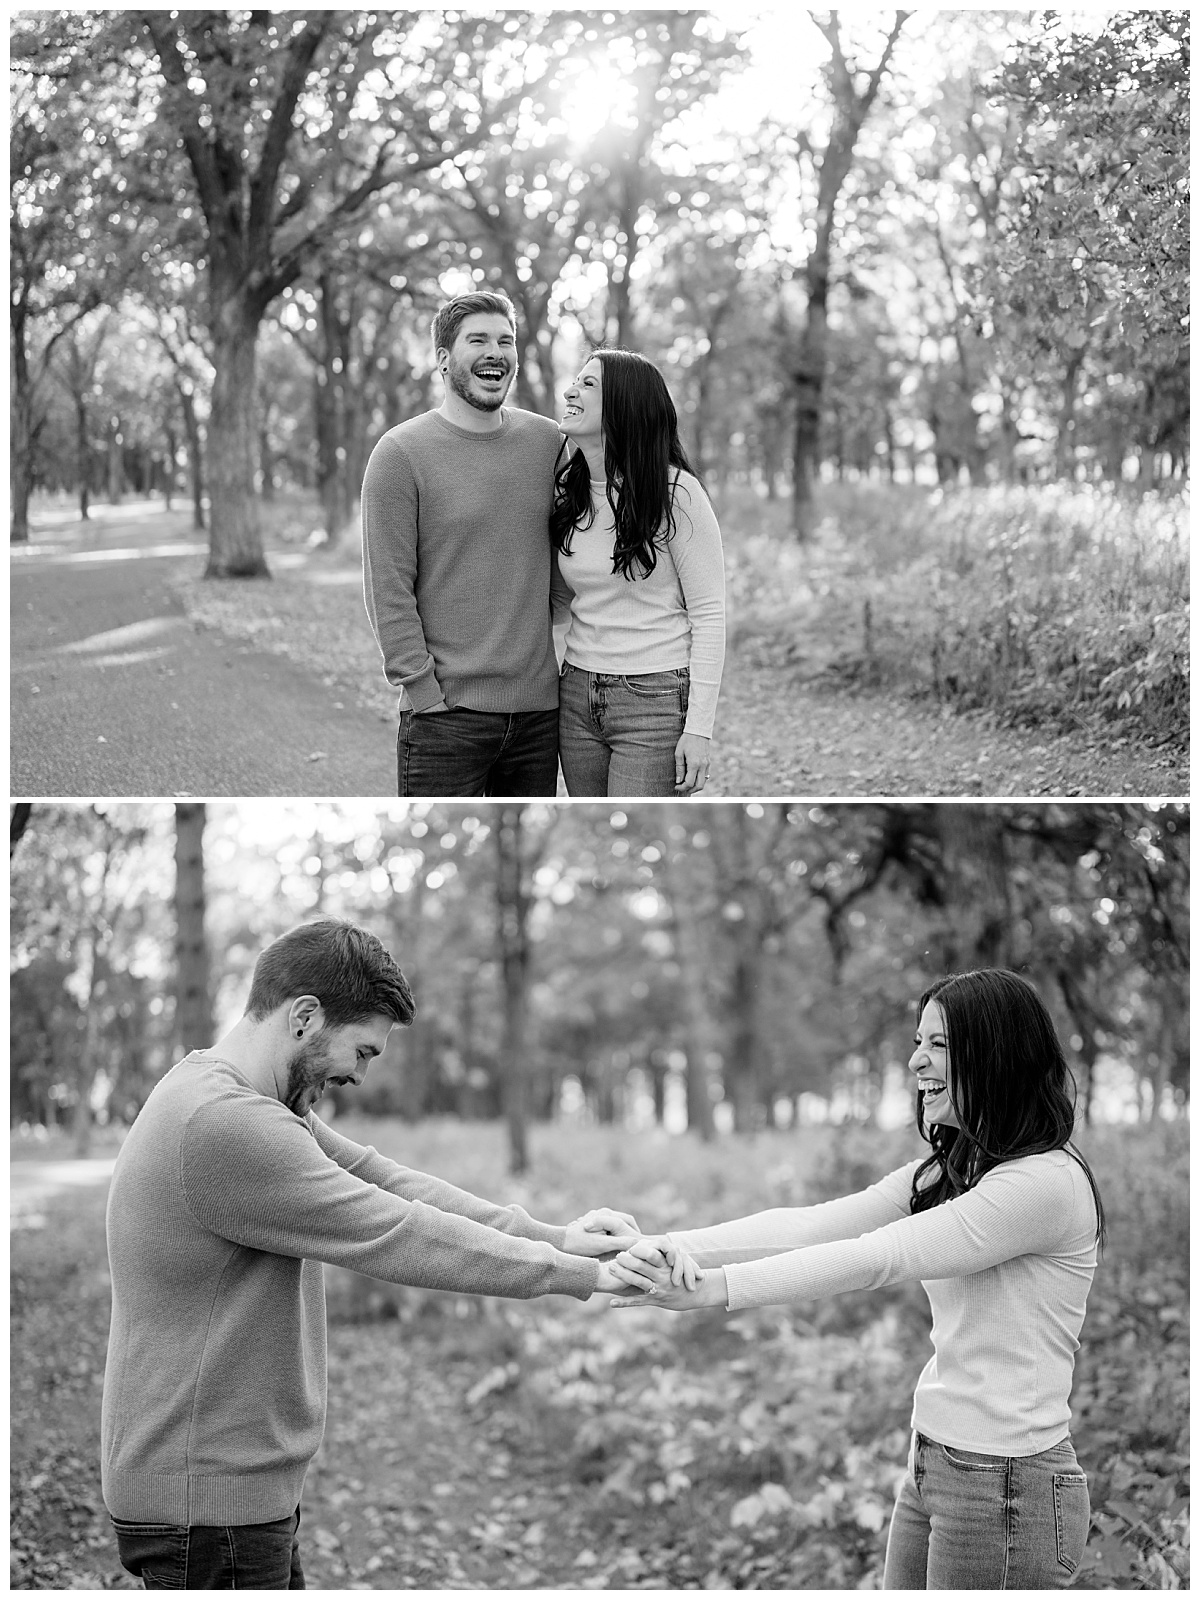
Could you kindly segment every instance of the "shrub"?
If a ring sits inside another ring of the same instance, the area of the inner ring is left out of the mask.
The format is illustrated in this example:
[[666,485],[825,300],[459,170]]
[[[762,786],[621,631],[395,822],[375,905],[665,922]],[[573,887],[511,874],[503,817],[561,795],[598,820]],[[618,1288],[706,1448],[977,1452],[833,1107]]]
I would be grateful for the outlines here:
[[840,485],[823,490],[822,517],[812,544],[800,547],[787,537],[780,513],[748,498],[730,500],[723,524],[732,531],[730,591],[736,630],[767,663],[797,666],[814,677],[901,688],[961,708],[988,707],[1012,722],[1062,724],[1090,719],[1132,725],[1156,738],[1186,738],[1189,682],[1188,496],[1151,494],[1139,498],[1086,486],[989,487],[945,491]]

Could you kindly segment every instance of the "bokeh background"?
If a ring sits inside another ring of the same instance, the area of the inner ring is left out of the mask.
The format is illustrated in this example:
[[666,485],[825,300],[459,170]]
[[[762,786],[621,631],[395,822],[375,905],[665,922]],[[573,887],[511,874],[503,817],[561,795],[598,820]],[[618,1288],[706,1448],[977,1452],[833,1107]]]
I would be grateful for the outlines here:
[[[17,1587],[108,1587],[123,1583],[98,1493],[98,1411],[108,1313],[103,1188],[123,1132],[157,1079],[185,1048],[208,1044],[241,1013],[255,954],[284,927],[317,914],[345,915],[379,933],[409,976],[419,1009],[357,1091],[334,1090],[319,1113],[397,1159],[557,1221],[612,1203],[652,1230],[852,1192],[919,1151],[904,1080],[915,999],[931,976],[980,964],[1010,964],[1034,979],[1055,1016],[1080,1085],[1078,1139],[1102,1186],[1112,1237],[1094,1284],[1072,1400],[1077,1450],[1092,1480],[1094,1519],[1081,1587],[1187,1586],[1188,1402],[1188,809],[1178,804],[591,804],[175,803],[18,806],[12,815],[13,1581]],[[310,1582],[319,1587],[870,1587],[878,1585],[892,1492],[903,1465],[911,1390],[928,1348],[928,1306],[918,1285],[729,1317],[670,1318],[555,1300],[522,1304],[423,1292],[330,1272],[331,1394],[328,1436],[305,1491],[304,1524]]]

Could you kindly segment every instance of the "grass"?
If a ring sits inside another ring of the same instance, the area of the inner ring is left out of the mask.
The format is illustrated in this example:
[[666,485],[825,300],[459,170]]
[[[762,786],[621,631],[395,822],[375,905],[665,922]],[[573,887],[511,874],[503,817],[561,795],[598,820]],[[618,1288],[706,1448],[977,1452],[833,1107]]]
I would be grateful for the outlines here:
[[[732,488],[718,502],[726,551],[730,647],[750,661],[832,689],[860,686],[903,694],[956,710],[988,710],[1010,725],[1112,732],[1187,747],[1189,681],[1188,494],[1133,496],[1089,487],[1055,485],[937,490],[863,483],[821,486],[814,538],[799,546],[789,531],[787,505]],[[396,696],[384,682],[361,598],[361,556],[356,526],[347,527],[335,545],[301,556],[320,517],[314,501],[297,492],[260,507],[274,579],[270,585],[211,584],[194,574],[177,584],[189,613],[207,625],[309,664],[329,683],[390,719]]]
[[912,693],[960,709],[989,708],[1015,724],[1052,726],[1123,725],[1159,739],[1186,741],[1189,674],[1188,494],[1132,496],[1107,490],[1063,485],[936,490],[861,484],[824,486],[814,540],[798,547],[787,532],[785,508],[742,495],[729,498],[722,525],[733,531],[730,584],[738,640],[760,660],[814,677]]
[[[328,1588],[745,1587],[842,1589],[878,1586],[892,1492],[903,1463],[912,1385],[928,1351],[928,1309],[918,1285],[727,1317],[616,1312],[555,1298],[527,1303],[423,1292],[330,1273],[330,1426],[305,1494],[305,1560],[311,1586]],[[1092,1292],[1073,1396],[1076,1447],[1092,1482],[1094,1521],[1081,1588],[1177,1588],[1187,1585],[1188,1445],[1188,1125],[1096,1129],[1084,1137],[1109,1209],[1110,1243]],[[776,1203],[801,1203],[856,1187],[914,1153],[913,1134],[849,1128],[768,1134],[704,1147],[690,1139],[565,1125],[534,1128],[532,1173],[509,1176],[499,1124],[344,1120],[338,1126],[402,1161],[557,1221],[604,1202],[632,1210],[645,1228],[712,1220]],[[102,1189],[52,1201],[44,1229],[13,1234],[12,1429],[14,1588],[125,1587],[98,1495],[99,1389],[107,1325]]]

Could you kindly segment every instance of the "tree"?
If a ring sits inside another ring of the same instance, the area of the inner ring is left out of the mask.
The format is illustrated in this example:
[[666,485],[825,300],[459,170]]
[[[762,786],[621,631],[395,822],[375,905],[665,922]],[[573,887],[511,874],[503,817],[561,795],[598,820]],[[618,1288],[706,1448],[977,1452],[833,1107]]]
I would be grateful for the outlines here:
[[101,204],[106,169],[95,161],[93,142],[85,138],[86,116],[68,84],[37,84],[18,75],[14,92],[10,158],[10,325],[11,351],[10,476],[12,499],[11,541],[29,540],[28,506],[35,479],[38,441],[47,419],[48,385],[56,346],[100,303],[100,288],[96,278],[96,213]]
[[528,922],[531,899],[527,875],[540,852],[537,845],[529,847],[523,806],[506,804],[499,807],[495,819],[497,944],[503,984],[504,1029],[501,1050],[502,1103],[510,1141],[510,1171],[520,1174],[528,1170],[529,1026],[529,994],[530,943]]
[[210,958],[205,926],[205,885],[203,845],[205,804],[190,802],[175,805],[175,844],[176,988],[175,1033],[179,1054],[210,1047],[214,1036],[210,983]]
[[861,67],[845,53],[837,10],[813,19],[831,48],[827,76],[832,115],[831,128],[822,147],[802,132],[797,137],[801,159],[810,163],[816,180],[815,235],[802,272],[807,306],[791,373],[795,405],[794,442],[793,525],[797,538],[807,538],[810,528],[812,499],[818,461],[822,397],[827,361],[828,300],[837,203],[853,163],[857,139],[877,96],[908,11],[897,11],[873,66]]
[[32,804],[27,802],[19,802],[11,805],[10,816],[10,858],[17,845],[28,826],[32,813]]
[[690,828],[695,814],[683,803],[667,809],[674,816],[666,831],[662,866],[664,883],[672,909],[672,920],[684,1007],[683,1026],[686,1060],[686,1095],[688,1126],[705,1144],[714,1138],[715,1132],[708,1065],[711,1029],[703,977],[705,964],[700,933],[712,908],[696,883],[695,864],[691,858]]
[[[453,28],[430,40],[420,13],[311,12],[177,13],[146,11],[119,14],[112,26],[112,42],[136,70],[152,79],[157,98],[162,163],[169,174],[181,149],[205,223],[207,321],[214,372],[208,443],[211,514],[209,577],[261,576],[267,573],[256,509],[256,354],[258,330],[269,305],[313,262],[322,248],[361,215],[368,201],[398,180],[445,161],[454,148],[416,149],[406,134],[413,99],[453,80]],[[156,61],[141,53],[148,38]]]
[[763,807],[735,805],[714,811],[711,848],[719,912],[731,952],[726,968],[728,975],[728,1052],[725,1079],[726,1093],[732,1101],[735,1131],[754,1131],[763,1097],[765,1058],[763,1039],[764,981],[768,952],[795,913],[795,899],[782,865],[798,840],[799,831],[791,824],[787,805],[773,805],[764,816]]
[[89,499],[92,472],[91,405],[96,388],[96,369],[108,330],[109,314],[103,310],[90,330],[81,322],[74,325],[63,340],[57,375],[70,396],[76,424],[76,476],[81,520],[89,520]]
[[1073,465],[1077,391],[1087,361],[1112,372],[1135,372],[1143,397],[1133,442],[1140,447],[1143,477],[1149,481],[1157,454],[1187,458],[1187,386],[1190,292],[1189,223],[1189,15],[1169,10],[1116,12],[1097,26],[1061,23],[1054,12],[1041,16],[1039,28],[992,77],[987,88],[1012,106],[1017,133],[1011,170],[998,198],[996,250],[977,283],[980,314],[1000,332],[1018,318],[1008,336],[1039,352],[1053,352],[1062,365],[1064,393],[1058,424],[1060,470]]

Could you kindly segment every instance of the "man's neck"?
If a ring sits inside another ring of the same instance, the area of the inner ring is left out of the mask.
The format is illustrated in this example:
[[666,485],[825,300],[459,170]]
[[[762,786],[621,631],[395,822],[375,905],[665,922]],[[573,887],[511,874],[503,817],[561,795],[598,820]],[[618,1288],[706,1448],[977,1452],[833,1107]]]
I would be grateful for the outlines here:
[[245,1015],[207,1052],[233,1066],[259,1093],[282,1100],[282,1079],[286,1079],[286,1067],[281,1079],[276,1058],[279,1054],[269,1025]]
[[465,402],[458,395],[448,391],[437,413],[453,425],[470,432],[485,434],[499,431],[503,425],[503,409],[498,407],[495,411],[481,411]]

